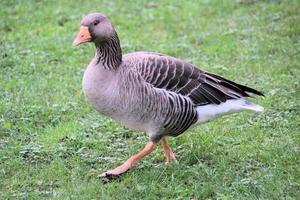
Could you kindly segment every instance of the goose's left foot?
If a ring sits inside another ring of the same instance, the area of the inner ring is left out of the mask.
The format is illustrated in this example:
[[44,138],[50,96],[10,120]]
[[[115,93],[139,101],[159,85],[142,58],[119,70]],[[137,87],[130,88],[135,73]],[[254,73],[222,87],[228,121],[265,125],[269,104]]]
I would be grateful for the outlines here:
[[97,175],[98,178],[105,178],[103,177],[110,178],[115,177],[120,175],[126,172],[132,168],[144,157],[152,152],[156,148],[156,144],[152,142],[149,142],[144,148],[144,149],[140,151],[140,152],[129,158],[126,162],[119,166],[113,169],[107,171],[101,174]]

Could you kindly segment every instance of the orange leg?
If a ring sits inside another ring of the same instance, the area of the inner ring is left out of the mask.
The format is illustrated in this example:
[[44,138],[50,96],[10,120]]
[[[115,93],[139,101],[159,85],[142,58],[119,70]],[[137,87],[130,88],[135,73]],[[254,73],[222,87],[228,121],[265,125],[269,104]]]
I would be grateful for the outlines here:
[[166,156],[166,163],[170,163],[174,161],[176,161],[176,159],[175,155],[172,151],[169,146],[166,138],[165,137],[161,139],[161,143],[163,147],[165,158]]
[[152,142],[149,142],[144,148],[143,150],[129,158],[126,162],[119,166],[113,169],[107,171],[97,176],[100,177],[105,177],[117,175],[124,173],[133,167],[144,157],[152,152],[156,148],[156,144]]

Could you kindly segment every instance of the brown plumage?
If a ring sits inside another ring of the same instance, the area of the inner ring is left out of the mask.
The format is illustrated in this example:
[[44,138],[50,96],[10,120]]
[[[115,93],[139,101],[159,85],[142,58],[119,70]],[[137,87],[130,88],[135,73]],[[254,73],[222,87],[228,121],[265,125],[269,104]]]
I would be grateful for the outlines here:
[[238,84],[219,76],[201,70],[189,63],[170,56],[147,52],[139,52],[122,55],[119,38],[111,22],[103,15],[99,13],[92,13],[82,19],[80,32],[73,43],[74,47],[86,42],[94,42],[96,46],[96,57],[91,61],[84,74],[83,83],[83,91],[88,102],[98,111],[132,129],[145,132],[149,135],[149,142],[142,151],[128,159],[123,165],[99,175],[104,176],[118,175],[125,172],[134,166],[142,158],[154,150],[157,143],[161,141],[167,161],[172,161],[176,159],[168,145],[166,136],[177,136],[183,133],[191,127],[211,120],[223,115],[247,110],[262,111],[262,107],[248,102],[242,98],[254,95],[264,95],[257,90]]

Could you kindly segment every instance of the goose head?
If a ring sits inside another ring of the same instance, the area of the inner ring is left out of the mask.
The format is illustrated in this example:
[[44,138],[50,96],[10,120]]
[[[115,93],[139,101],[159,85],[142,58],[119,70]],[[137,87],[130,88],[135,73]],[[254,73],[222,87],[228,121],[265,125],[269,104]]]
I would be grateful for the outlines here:
[[111,38],[115,36],[116,34],[115,30],[112,24],[108,18],[104,15],[100,13],[91,13],[83,18],[81,22],[80,30],[77,36],[74,40],[73,43],[73,47],[75,47],[81,44],[89,42],[94,42],[97,46]]

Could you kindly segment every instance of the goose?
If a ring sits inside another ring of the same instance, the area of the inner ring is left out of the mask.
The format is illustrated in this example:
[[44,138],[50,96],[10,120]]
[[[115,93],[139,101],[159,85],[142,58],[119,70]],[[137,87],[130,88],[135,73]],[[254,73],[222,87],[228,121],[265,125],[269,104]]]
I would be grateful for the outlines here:
[[177,137],[192,127],[207,122],[224,115],[248,110],[258,112],[264,111],[262,107],[248,101],[244,98],[256,95],[265,96],[260,92],[254,89],[234,82],[217,75],[201,70],[190,63],[164,54],[148,52],[136,52],[123,55],[118,35],[110,20],[102,13],[91,13],[83,18],[80,25],[80,30],[73,42],[73,47],[89,42],[94,43],[96,48],[95,56],[88,65],[84,73],[82,84],[84,96],[94,109],[106,116],[111,118],[126,127],[133,130],[147,133],[150,139],[142,150],[125,161],[122,165],[99,174],[98,177],[108,177],[119,176],[135,166],[143,158],[155,150],[158,143],[161,143],[167,164],[177,160],[168,144],[167,137]]

